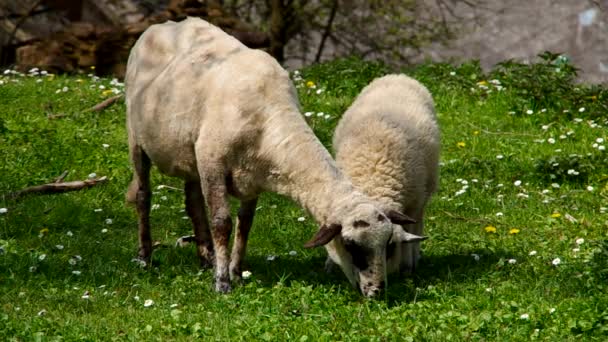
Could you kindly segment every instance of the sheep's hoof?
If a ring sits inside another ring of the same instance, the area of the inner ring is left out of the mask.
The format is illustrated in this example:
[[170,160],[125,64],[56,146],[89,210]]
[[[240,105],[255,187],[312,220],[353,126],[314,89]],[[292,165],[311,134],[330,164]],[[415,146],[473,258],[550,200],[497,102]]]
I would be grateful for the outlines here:
[[149,265],[151,260],[151,249],[140,247],[138,253],[137,261],[138,259],[142,265]]
[[215,282],[215,291],[219,293],[226,294],[230,292],[231,292],[231,286],[229,280],[225,279],[226,280],[217,279]]
[[212,243],[202,243],[197,246],[197,251],[200,261],[200,266],[204,269],[213,268],[215,264],[215,256],[214,249]]
[[239,284],[239,285],[243,283],[242,274],[240,267],[236,267],[232,268],[231,266],[230,273],[230,279],[232,283]]
[[214,266],[214,259],[213,257],[210,259],[207,257],[199,254],[200,263],[200,267],[203,269],[212,269]]

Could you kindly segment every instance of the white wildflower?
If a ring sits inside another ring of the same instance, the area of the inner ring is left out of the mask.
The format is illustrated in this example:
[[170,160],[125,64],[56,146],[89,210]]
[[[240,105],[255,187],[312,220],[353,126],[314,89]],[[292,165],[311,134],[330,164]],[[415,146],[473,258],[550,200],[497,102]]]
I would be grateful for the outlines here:
[[533,256],[537,254],[537,251],[533,250],[534,251],[530,251],[529,254],[531,256]]
[[575,242],[577,245],[581,245],[586,241],[582,238],[579,238],[578,239],[577,238]]
[[92,179],[97,177],[97,174],[95,173],[90,173],[88,176],[89,179]]
[[153,305],[154,305],[154,301],[150,299],[146,299],[144,302],[144,307],[149,307]]
[[496,156],[496,159],[500,160],[504,158],[505,157],[501,154],[500,154]]
[[497,212],[495,215],[498,217],[501,217],[505,215],[501,212]]
[[0,208],[0,214],[4,214],[8,212],[8,209],[6,208]]
[[305,217],[299,217],[298,216],[297,221],[301,222],[305,221]]
[[41,261],[45,260],[46,256],[46,254],[42,254],[38,256],[38,260]]
[[252,273],[249,271],[243,271],[242,273],[242,277],[243,279],[247,279],[251,277]]
[[556,140],[554,138],[550,138],[546,140],[548,141],[547,142],[550,144],[555,144]]
[[480,260],[480,256],[478,254],[472,253],[471,255],[475,261],[479,261]]
[[529,109],[526,111],[526,114],[530,115],[533,114],[533,110]]
[[81,271],[75,270],[71,272],[73,273],[71,274],[77,275],[77,276],[81,275]]
[[296,256],[297,254],[298,253],[294,250],[290,251],[288,254],[291,256]]
[[560,258],[556,258],[552,260],[552,264],[556,266],[560,264],[561,263],[561,259]]
[[586,107],[581,107],[581,109],[580,107],[578,111],[582,113],[583,111],[584,113],[586,109],[584,108]]
[[517,262],[516,259],[508,259],[508,263],[511,264],[515,264]]
[[549,311],[550,314],[552,314],[557,310],[555,308],[551,308]]
[[520,319],[525,320],[529,320],[529,314],[525,313],[526,314],[522,314],[520,317]]
[[106,224],[111,225],[113,222],[114,221],[110,218],[107,218],[105,221]]
[[516,180],[514,183],[515,186],[518,187],[520,186],[522,182],[520,180]]

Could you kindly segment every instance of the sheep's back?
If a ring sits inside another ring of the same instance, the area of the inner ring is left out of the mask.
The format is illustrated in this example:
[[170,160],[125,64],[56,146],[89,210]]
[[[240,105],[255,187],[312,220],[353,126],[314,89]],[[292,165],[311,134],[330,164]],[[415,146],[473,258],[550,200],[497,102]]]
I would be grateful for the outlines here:
[[374,81],[364,89],[343,116],[336,130],[333,143],[338,165],[352,180],[359,189],[392,208],[401,209],[423,205],[437,187],[437,167],[439,155],[439,133],[432,98],[427,89],[416,81],[404,75],[389,75]]

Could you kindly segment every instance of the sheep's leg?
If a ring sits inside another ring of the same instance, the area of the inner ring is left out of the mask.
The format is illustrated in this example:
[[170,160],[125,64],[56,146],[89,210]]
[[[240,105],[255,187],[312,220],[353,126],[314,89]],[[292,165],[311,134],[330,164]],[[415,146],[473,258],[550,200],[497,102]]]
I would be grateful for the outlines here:
[[[408,274],[413,274],[415,271],[419,261],[420,257],[420,242],[415,242],[411,243],[403,243],[403,251],[401,267],[402,271]],[[423,220],[422,215],[416,218],[417,222],[414,224],[408,225],[407,229],[410,233],[421,236],[423,233]]]
[[225,176],[225,172],[219,163],[206,160],[202,162],[203,158],[199,157],[199,163],[198,168],[202,175],[201,180],[202,191],[210,212],[211,222],[211,232],[215,253],[215,268],[214,272],[215,288],[217,292],[226,293],[231,291],[229,273],[229,266],[230,258],[228,247],[232,226],[232,220],[230,214],[230,208]]
[[337,264],[328,256],[327,256],[324,267],[325,272],[329,274],[334,272],[337,268]]
[[150,159],[143,150],[136,145],[131,148],[131,157],[135,171],[127,195],[127,199],[135,202],[138,217],[139,245],[138,257],[146,263],[150,262],[152,247],[149,216],[150,212],[151,198],[150,181],[149,177],[151,165]]
[[197,245],[197,250],[200,260],[201,267],[206,268],[212,267],[214,263],[214,252],[213,243],[205,207],[204,199],[201,188],[200,182],[196,181],[187,181],[185,184],[185,198],[186,211],[192,222],[194,233],[194,239]]
[[247,201],[242,201],[238,212],[233,249],[232,250],[230,266],[230,277],[233,282],[241,282],[242,266],[242,261],[246,253],[246,248],[248,239],[248,235],[252,225],[258,198]]

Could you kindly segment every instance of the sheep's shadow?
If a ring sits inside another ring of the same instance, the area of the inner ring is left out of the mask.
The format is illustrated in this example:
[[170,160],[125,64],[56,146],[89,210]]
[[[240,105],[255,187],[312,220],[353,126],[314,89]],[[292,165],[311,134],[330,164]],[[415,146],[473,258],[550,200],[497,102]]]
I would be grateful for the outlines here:
[[[505,251],[497,251],[491,254],[486,250],[473,250],[458,254],[436,255],[432,254],[422,258],[418,268],[413,275],[401,273],[389,276],[386,297],[391,305],[422,299],[418,289],[444,281],[465,283],[470,282],[476,282],[479,277],[496,268],[500,259],[509,254]],[[326,255],[306,256],[280,256],[271,261],[266,256],[258,255],[248,255],[245,260],[244,270],[248,270],[254,274],[256,280],[260,286],[273,287],[279,280],[287,284],[293,281],[301,281],[311,284],[324,286],[331,285],[352,288],[346,277],[337,266],[332,272],[325,272]],[[479,261],[474,259],[473,254],[482,255]],[[357,293],[356,289],[352,289],[353,293]]]
[[[387,299],[391,307],[406,302],[418,301],[435,296],[430,289],[437,284],[446,282],[463,284],[468,283],[475,283],[484,275],[491,271],[499,268],[500,261],[506,255],[512,255],[511,252],[500,250],[490,253],[486,250],[479,249],[453,254],[431,254],[422,258],[414,274],[397,274],[389,276],[389,289],[387,293]],[[516,254],[514,258],[520,258]]]

